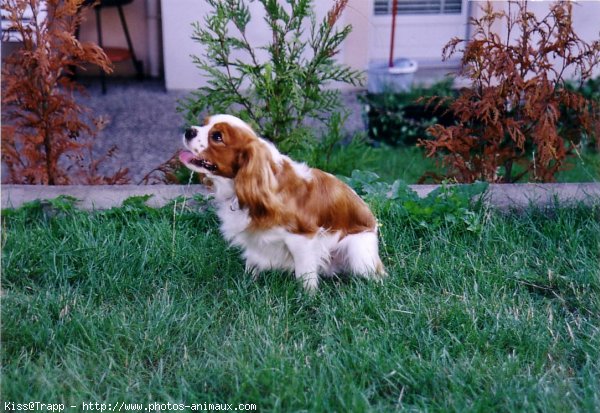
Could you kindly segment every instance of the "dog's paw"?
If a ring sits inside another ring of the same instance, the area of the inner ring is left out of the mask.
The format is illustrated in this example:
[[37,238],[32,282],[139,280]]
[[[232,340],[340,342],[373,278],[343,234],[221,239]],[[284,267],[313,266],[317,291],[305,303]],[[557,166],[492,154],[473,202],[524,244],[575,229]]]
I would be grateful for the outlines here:
[[313,295],[317,292],[318,288],[318,276],[315,274],[307,274],[302,277],[302,281],[303,287],[306,292],[311,295]]
[[245,269],[245,274],[249,275],[251,277],[252,281],[257,281],[259,277],[260,273],[260,271],[254,266],[253,266],[246,264]]

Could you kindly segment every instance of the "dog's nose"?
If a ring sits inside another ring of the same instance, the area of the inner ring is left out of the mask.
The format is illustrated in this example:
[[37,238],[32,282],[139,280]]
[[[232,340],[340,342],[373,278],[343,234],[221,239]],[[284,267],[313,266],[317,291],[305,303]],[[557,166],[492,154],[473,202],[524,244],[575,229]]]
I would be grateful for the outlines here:
[[189,128],[185,130],[185,135],[184,135],[186,140],[190,140],[197,136],[197,130],[193,128]]

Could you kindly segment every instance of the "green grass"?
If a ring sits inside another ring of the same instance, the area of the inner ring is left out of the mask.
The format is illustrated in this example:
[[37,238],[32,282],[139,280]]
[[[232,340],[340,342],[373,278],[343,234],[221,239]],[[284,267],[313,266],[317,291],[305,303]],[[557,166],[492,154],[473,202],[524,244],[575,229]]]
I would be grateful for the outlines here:
[[383,181],[392,182],[398,178],[410,184],[417,183],[422,176],[428,172],[435,172],[440,173],[440,168],[434,159],[424,157],[423,149],[416,147],[395,147],[384,146],[372,149],[371,162],[368,169],[381,177]]
[[[391,182],[397,179],[401,179],[410,184],[415,183],[427,172],[433,172],[443,176],[446,172],[438,166],[435,160],[424,156],[424,151],[417,147],[385,147],[373,148],[368,169],[378,174],[384,181]],[[556,177],[557,182],[600,182],[600,154],[588,151],[567,159],[564,170],[558,173]]]
[[480,232],[469,232],[459,225],[430,230],[412,227],[389,208],[376,208],[382,225],[382,255],[391,276],[382,284],[359,281],[325,281],[314,298],[305,294],[291,276],[272,271],[254,282],[245,274],[237,251],[228,248],[220,236],[214,214],[164,208],[158,211],[134,207],[93,214],[34,206],[4,214],[2,224],[2,400],[18,402],[116,402],[255,403],[260,411],[411,411],[582,411],[600,412],[600,218],[598,209],[560,209],[550,215],[532,211],[519,215],[502,215],[481,211],[485,224]]
[[578,153],[575,157],[569,158],[566,162],[565,170],[558,173],[556,178],[558,182],[600,182],[600,153],[587,151],[582,153]]

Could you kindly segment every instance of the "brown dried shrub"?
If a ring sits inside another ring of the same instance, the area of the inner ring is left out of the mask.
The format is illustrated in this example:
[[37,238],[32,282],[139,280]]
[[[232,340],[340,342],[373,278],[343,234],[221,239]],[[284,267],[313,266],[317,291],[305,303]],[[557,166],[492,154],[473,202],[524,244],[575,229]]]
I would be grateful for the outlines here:
[[[16,33],[22,41],[22,46],[2,62],[2,160],[9,175],[5,182],[23,184],[118,184],[128,182],[127,169],[119,169],[114,175],[106,176],[99,173],[99,166],[115,153],[114,147],[98,159],[94,158],[93,150],[94,140],[103,123],[103,119],[94,117],[89,109],[77,103],[75,99],[75,92],[83,92],[83,88],[72,80],[73,71],[89,64],[95,65],[107,72],[111,71],[110,61],[101,48],[92,43],[80,42],[75,36],[75,32],[82,19],[80,11],[84,0],[2,0],[2,8],[10,22],[9,32]],[[28,11],[33,15],[31,19],[23,19]]]
[[[457,116],[457,124],[450,126],[435,125],[428,129],[434,140],[420,140],[420,145],[426,148],[428,156],[440,155],[452,175],[460,182],[486,181],[491,182],[515,182],[527,175],[535,181],[551,181],[564,164],[564,160],[578,146],[582,132],[591,132],[597,127],[598,117],[597,106],[591,104],[576,91],[565,89],[564,73],[568,69],[575,69],[583,79],[590,77],[593,68],[600,60],[600,41],[587,43],[575,33],[572,24],[572,3],[565,1],[552,4],[547,15],[540,19],[527,9],[527,1],[509,1],[508,11],[495,11],[491,3],[482,6],[483,16],[477,19],[470,19],[474,29],[471,41],[454,38],[444,47],[444,60],[459,50],[458,46],[464,43],[460,74],[472,80],[472,86],[462,90],[460,96],[449,103],[450,111]],[[578,127],[560,136],[559,131],[560,120],[566,110],[578,119]],[[499,23],[504,24],[508,31],[503,39],[492,27]],[[448,102],[448,98],[441,99],[433,98],[430,103]],[[517,163],[522,171],[515,171]]]

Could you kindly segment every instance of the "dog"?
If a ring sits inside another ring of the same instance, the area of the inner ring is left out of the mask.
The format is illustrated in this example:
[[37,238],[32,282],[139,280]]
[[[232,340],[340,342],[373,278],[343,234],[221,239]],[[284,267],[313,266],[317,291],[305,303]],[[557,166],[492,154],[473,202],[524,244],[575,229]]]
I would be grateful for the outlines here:
[[213,183],[217,214],[221,222],[220,231],[229,244],[241,248],[246,265],[246,271],[256,276],[262,271],[272,269],[293,271],[306,290],[314,291],[318,288],[319,276],[334,276],[338,274],[347,274],[370,279],[381,279],[387,275],[378,253],[378,223],[368,206],[351,188],[330,174],[295,161],[279,152],[272,143],[259,137],[249,125],[237,117],[222,114],[207,117],[202,126],[194,126],[184,130],[183,143],[187,150],[179,152],[179,159],[190,170],[206,175]]

